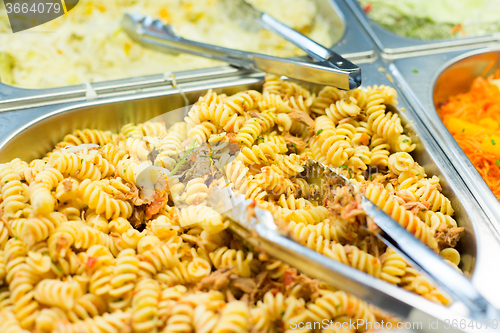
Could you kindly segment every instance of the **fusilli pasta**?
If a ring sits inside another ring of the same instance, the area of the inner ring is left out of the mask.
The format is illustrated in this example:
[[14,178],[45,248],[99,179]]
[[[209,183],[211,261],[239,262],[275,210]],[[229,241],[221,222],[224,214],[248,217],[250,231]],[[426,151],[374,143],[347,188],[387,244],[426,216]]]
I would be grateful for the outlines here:
[[231,223],[208,205],[207,198],[213,185],[229,187],[272,213],[279,227],[296,241],[330,258],[439,303],[449,304],[446,297],[391,249],[359,226],[368,222],[354,195],[343,187],[336,187],[330,196],[319,203],[314,194],[318,189],[303,178],[304,160],[312,158],[324,163],[353,180],[367,197],[457,269],[461,255],[455,248],[463,228],[458,227],[451,202],[443,193],[437,177],[429,177],[410,153],[416,145],[405,131],[397,113],[387,111],[387,105],[397,105],[397,93],[392,87],[377,86],[345,92],[326,86],[316,95],[297,84],[267,74],[262,94],[254,89],[228,96],[209,91],[194,104],[184,120],[167,129],[164,123],[152,121],[140,124],[125,124],[117,134],[108,131],[84,129],[65,136],[47,156],[29,163],[16,159],[0,166],[0,331],[5,332],[180,332],[226,333],[233,332],[292,332],[292,322],[363,320],[367,323],[388,320],[377,309],[348,294],[309,277],[278,260],[251,251],[228,229]]

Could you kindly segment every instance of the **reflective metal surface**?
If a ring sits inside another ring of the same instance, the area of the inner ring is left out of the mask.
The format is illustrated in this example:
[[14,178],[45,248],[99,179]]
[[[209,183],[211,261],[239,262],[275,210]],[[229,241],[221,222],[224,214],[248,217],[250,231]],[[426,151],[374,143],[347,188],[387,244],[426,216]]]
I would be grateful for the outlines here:
[[[336,54],[337,62],[333,63],[323,57],[321,62],[305,61],[297,59],[275,57],[263,54],[237,50],[185,39],[176,34],[170,24],[163,24],[161,20],[154,19],[150,16],[145,17],[138,13],[124,14],[122,22],[122,27],[132,39],[144,46],[168,53],[173,50],[222,61],[244,69],[257,70],[272,74],[325,85],[330,85],[345,90],[356,89],[361,83],[361,69],[347,60]],[[303,44],[298,47],[305,47]],[[304,51],[312,51],[308,49]]]
[[500,33],[481,36],[470,37],[450,39],[432,40],[424,40],[406,37],[398,35],[384,28],[369,18],[356,0],[342,0],[347,3],[358,19],[361,24],[372,38],[378,48],[382,51],[385,58],[392,59],[406,57],[414,53],[419,53],[423,51],[435,52],[450,51],[485,46],[498,43],[500,39]]
[[[314,0],[321,16],[328,22],[331,34],[335,43],[329,48],[347,59],[356,63],[376,56],[373,43],[362,27],[357,24],[352,24],[357,20],[343,1],[325,0]],[[24,89],[11,86],[0,83],[0,112],[23,109],[34,107],[79,101],[87,101],[94,93],[88,90],[84,84],[72,86],[48,89]],[[170,74],[159,74],[104,82],[92,83],[91,87],[98,98],[104,98],[151,89],[168,89],[172,84],[173,80]],[[222,77],[239,71],[235,68],[227,66],[221,67],[175,73],[178,82],[190,80],[200,75],[202,78],[215,76]],[[346,22],[350,23],[346,27]]]
[[[6,137],[0,145],[0,162],[5,162],[17,157],[27,160],[39,157],[49,150],[68,133],[78,128],[94,128],[117,131],[124,124],[131,122],[143,122],[159,115],[167,125],[183,119],[184,110],[168,112],[184,106],[184,100],[177,88],[168,87],[161,89],[88,102],[62,106],[51,106],[52,112],[30,113],[30,117],[43,114],[36,119],[27,117],[25,121],[27,125],[19,129],[9,128],[14,132]],[[399,112],[405,126],[411,133],[417,144],[416,150],[412,153],[416,161],[423,165],[429,175],[436,175],[440,177],[444,193],[452,202],[458,224],[466,229],[458,247],[462,255],[461,267],[468,275],[472,275],[472,283],[491,302],[498,306],[500,302],[500,285],[491,279],[492,276],[500,276],[500,266],[496,255],[500,252],[500,246],[485,215],[450,162],[434,140],[413,108],[400,95],[398,108],[405,108],[404,112]],[[189,101],[193,102],[209,88],[229,94],[246,89],[261,89],[263,81],[263,74],[255,73],[222,78],[214,78],[196,82],[192,81],[179,84]],[[379,61],[371,64],[360,64],[364,74],[364,85],[393,85],[383,63]],[[305,83],[305,87],[319,91],[320,87]],[[16,112],[17,118],[24,118],[24,112]],[[0,123],[3,118],[0,114]]]

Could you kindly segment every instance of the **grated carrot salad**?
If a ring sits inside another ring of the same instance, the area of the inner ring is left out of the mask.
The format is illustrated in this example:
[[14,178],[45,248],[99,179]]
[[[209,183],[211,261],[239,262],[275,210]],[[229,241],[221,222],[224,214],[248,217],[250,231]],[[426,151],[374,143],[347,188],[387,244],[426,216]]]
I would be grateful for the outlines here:
[[500,89],[500,70],[488,78],[479,77],[475,79],[469,92],[452,96],[446,103],[439,107],[438,113],[446,126],[495,195],[500,201]]

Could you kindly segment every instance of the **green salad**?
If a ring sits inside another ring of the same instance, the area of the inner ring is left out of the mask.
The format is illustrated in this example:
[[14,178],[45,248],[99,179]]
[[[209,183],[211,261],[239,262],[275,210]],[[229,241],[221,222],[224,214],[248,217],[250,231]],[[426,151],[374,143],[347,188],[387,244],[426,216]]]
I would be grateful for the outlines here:
[[445,39],[489,34],[500,31],[500,0],[435,0],[431,1],[413,0],[358,0],[361,6],[369,18],[388,30],[402,36],[420,39]]

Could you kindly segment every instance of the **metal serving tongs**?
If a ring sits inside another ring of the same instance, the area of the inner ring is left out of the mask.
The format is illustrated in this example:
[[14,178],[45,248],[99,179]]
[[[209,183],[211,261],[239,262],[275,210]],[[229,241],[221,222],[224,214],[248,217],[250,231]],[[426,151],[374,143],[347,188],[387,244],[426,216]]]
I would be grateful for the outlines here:
[[[345,90],[355,89],[361,85],[361,69],[347,60],[329,50],[327,53],[313,47],[307,53],[319,62],[310,62],[289,58],[283,58],[231,49],[185,39],[177,35],[173,27],[158,20],[154,20],[149,16],[143,17],[140,13],[125,14],[121,25],[131,38],[145,46],[166,52],[172,53],[172,51],[188,53],[223,61],[233,65],[247,69],[258,70],[277,75],[282,75],[292,78],[324,85],[330,85]],[[286,39],[293,40],[301,36],[307,39],[321,48],[326,49],[290,28],[297,35]],[[298,46],[302,48],[309,46],[302,41]]]
[[[359,189],[346,178],[320,163],[312,160],[308,160],[303,173],[308,183],[319,191],[326,179],[334,177],[334,184],[341,186],[352,186],[355,192],[361,195],[362,200],[361,205],[365,212],[381,229],[378,236],[417,268],[429,276],[456,301],[449,308],[431,302],[419,296],[329,258],[294,241],[277,227],[270,212],[256,207],[253,201],[240,194],[236,195],[230,188],[213,187],[208,198],[209,205],[221,214],[231,220],[231,230],[254,249],[265,252],[311,276],[322,280],[331,285],[354,295],[409,322],[423,324],[417,328],[421,332],[477,332],[479,329],[462,326],[458,329],[452,327],[452,322],[459,323],[463,320],[468,323],[474,321],[500,320],[500,312],[481,295],[467,278],[445,262],[436,254],[360,193]],[[480,331],[497,331],[490,326],[486,329],[484,324]]]
[[238,4],[234,12],[238,20],[245,21],[245,24],[248,25],[249,20],[257,25],[276,34],[297,46],[306,52],[308,56],[317,61],[322,62],[328,62],[332,65],[347,70],[352,70],[358,67],[331,50],[325,47],[281,22],[272,16],[260,11],[246,0],[237,0]]

